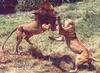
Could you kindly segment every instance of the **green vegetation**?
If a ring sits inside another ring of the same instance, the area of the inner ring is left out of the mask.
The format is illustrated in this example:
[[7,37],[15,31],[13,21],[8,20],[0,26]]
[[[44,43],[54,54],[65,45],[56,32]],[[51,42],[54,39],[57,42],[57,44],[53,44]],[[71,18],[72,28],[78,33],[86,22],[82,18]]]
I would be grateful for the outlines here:
[[[76,32],[78,37],[84,44],[86,46],[92,50],[93,50],[94,56],[98,59],[100,60],[100,0],[82,0],[84,1],[73,3],[75,4],[64,4],[61,6],[55,8],[60,16],[62,17],[62,23],[65,19],[70,18],[74,20],[76,24]],[[9,15],[0,15],[0,48],[1,46],[7,37],[9,33],[10,32],[17,26],[25,23],[32,22],[30,21],[34,20],[34,15],[31,14],[31,12],[17,12],[17,13]],[[53,53],[58,53],[58,52],[63,55],[67,54],[67,55],[71,53],[67,47],[63,42],[52,41],[48,39],[48,36],[52,35],[55,36],[53,37],[58,36],[57,32],[53,32],[54,34],[55,35],[51,34],[51,31],[45,31],[47,32],[37,35],[33,36],[31,39],[31,40],[45,56],[46,55]],[[4,50],[7,50],[11,52],[14,52],[15,48],[15,32],[10,38],[6,44]],[[21,44],[20,51],[24,51],[28,50],[29,46],[27,42],[23,40],[23,42]],[[96,71],[93,71],[83,70],[78,73],[96,73]],[[94,64],[100,71],[100,63],[95,62]],[[41,64],[39,63],[41,68],[39,69],[45,68],[44,63],[43,61],[43,64]],[[48,73],[40,70],[42,72],[35,72],[38,73]],[[52,73],[56,73],[56,72],[50,72]],[[57,73],[61,73],[62,72],[58,72]],[[37,61],[35,60],[34,60],[35,62]],[[46,62],[47,64],[49,63],[47,62]]]
[[23,11],[29,11],[35,9],[37,9],[39,6],[44,0],[18,0],[18,5],[16,6],[17,12],[18,10]]

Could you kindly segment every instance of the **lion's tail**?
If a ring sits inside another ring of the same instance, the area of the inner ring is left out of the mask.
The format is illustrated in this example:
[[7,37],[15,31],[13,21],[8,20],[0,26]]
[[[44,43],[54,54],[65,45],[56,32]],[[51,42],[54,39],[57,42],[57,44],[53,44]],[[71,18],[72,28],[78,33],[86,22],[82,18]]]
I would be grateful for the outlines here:
[[96,62],[100,62],[100,60],[93,58],[91,59]]
[[16,27],[9,35],[5,41],[2,46],[2,51],[4,49],[4,45],[5,45],[7,41],[10,37],[17,29]]

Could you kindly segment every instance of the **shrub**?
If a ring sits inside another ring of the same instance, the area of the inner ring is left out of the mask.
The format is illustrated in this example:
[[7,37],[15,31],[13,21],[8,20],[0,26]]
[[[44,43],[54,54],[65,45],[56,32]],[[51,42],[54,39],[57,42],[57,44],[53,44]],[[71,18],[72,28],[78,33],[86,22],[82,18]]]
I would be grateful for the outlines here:
[[15,12],[15,8],[18,2],[16,1],[18,0],[0,0],[0,14],[12,13]]
[[28,11],[33,10],[38,8],[42,1],[43,3],[43,0],[18,0],[17,10],[24,11]]

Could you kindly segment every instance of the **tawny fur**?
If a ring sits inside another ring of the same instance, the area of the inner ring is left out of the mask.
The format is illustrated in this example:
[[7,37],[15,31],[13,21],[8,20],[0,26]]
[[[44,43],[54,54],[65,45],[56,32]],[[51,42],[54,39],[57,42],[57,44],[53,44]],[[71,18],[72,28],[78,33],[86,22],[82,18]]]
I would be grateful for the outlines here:
[[51,30],[55,30],[56,26],[55,27],[56,21],[56,17],[54,8],[51,3],[47,0],[40,6],[40,7],[38,11],[34,13],[35,15],[35,21],[32,22],[27,24],[21,25],[15,28],[8,37],[4,43],[2,47],[3,50],[5,44],[8,39],[12,34],[12,33],[16,31],[16,52],[18,52],[18,48],[23,38],[31,45],[33,44],[29,41],[29,38],[36,34],[39,34],[50,28]]
[[56,12],[52,4],[47,0],[41,4],[39,9],[37,10],[39,11],[34,12],[35,16],[35,21],[36,21],[41,25],[45,23],[46,24],[50,23],[51,25],[51,30],[54,31],[56,30]]
[[8,37],[5,41],[2,47],[3,50],[5,44],[11,35],[15,32],[16,32],[16,52],[18,52],[18,48],[23,38],[31,45],[34,44],[30,42],[29,38],[30,38],[34,35],[42,33],[50,28],[50,24],[42,24],[42,26],[38,25],[36,21],[33,21],[33,22],[26,24],[21,25],[17,27],[10,33]]
[[61,25],[60,19],[61,20],[59,16],[58,20],[59,28],[59,33],[65,37],[65,39],[66,43],[71,50],[75,53],[77,54],[76,60],[75,63],[75,70],[71,70],[70,72],[76,72],[78,70],[78,66],[85,63],[91,64],[91,62],[95,60],[93,57],[92,53],[85,47],[81,41],[79,41],[76,35],[75,28],[75,24],[71,19],[65,20],[64,25]]

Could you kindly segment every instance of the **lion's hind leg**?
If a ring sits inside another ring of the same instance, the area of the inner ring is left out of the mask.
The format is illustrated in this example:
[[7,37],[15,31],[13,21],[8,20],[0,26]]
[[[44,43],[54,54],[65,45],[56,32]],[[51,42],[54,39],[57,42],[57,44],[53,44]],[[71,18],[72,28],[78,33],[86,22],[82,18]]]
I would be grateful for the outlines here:
[[82,54],[78,55],[77,55],[75,63],[75,69],[74,70],[70,70],[70,72],[73,72],[71,73],[76,72],[78,71],[78,67],[83,64],[87,62],[88,60],[87,56],[85,56]]
[[22,41],[23,37],[23,33],[22,29],[24,28],[20,27],[18,29],[17,27],[16,34],[16,49],[15,53],[18,53],[18,49],[20,44]]

